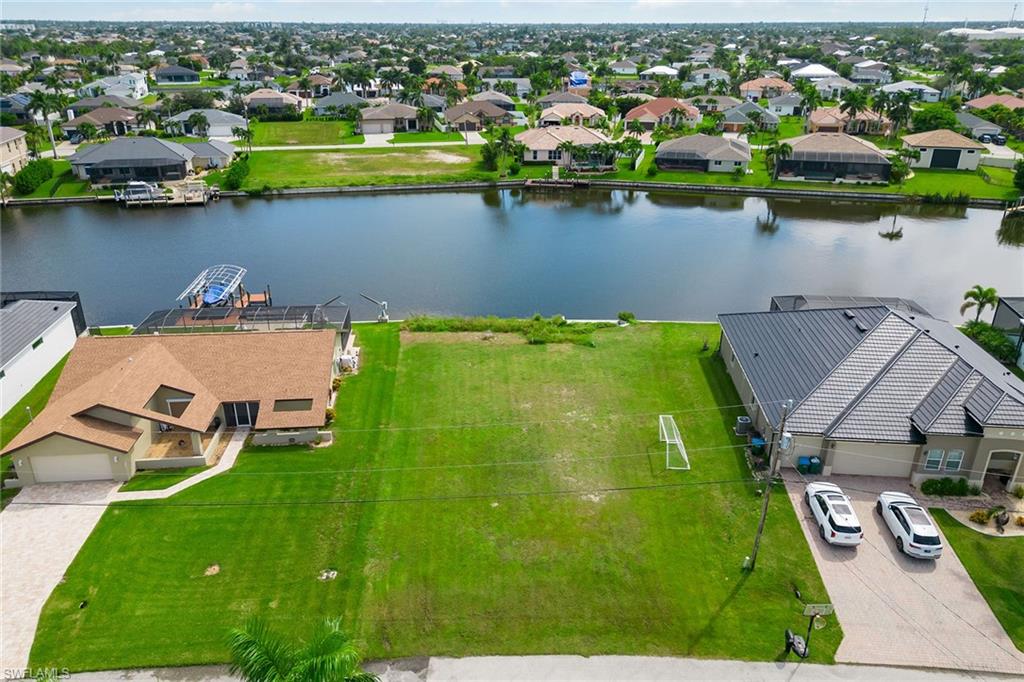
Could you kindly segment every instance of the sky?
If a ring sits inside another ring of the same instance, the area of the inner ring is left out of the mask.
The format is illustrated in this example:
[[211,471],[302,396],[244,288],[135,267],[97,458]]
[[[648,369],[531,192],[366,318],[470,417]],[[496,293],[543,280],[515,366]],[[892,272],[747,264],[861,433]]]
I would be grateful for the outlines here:
[[[4,0],[0,5],[0,20],[37,19],[151,21],[401,22],[424,23],[518,23],[571,22],[708,23],[774,21],[922,21],[926,0],[912,2],[885,0],[443,0],[439,2],[408,0],[208,0]],[[928,0],[928,20],[948,22],[978,21],[1006,25],[1015,9],[1014,0]],[[1024,5],[1017,12],[1017,18],[1024,20]]]

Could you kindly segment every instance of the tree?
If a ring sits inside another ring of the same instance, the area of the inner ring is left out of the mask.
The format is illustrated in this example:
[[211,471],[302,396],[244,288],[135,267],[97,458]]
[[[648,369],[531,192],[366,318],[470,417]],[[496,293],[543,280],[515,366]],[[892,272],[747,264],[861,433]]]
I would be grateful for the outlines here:
[[985,308],[990,307],[994,309],[998,303],[998,295],[996,289],[992,287],[983,287],[977,283],[973,288],[965,292],[963,296],[964,301],[960,308],[961,315],[965,315],[968,310],[974,307],[976,311],[975,322],[979,321],[981,315]]
[[625,136],[618,141],[618,151],[622,154],[635,161],[643,150],[643,145],[637,137]]
[[417,56],[410,58],[407,64],[409,73],[416,75],[423,75],[426,71],[426,63],[423,58]]
[[912,125],[915,132],[922,132],[940,129],[957,129],[959,125],[954,112],[944,103],[925,104],[921,109],[914,111],[911,116]]
[[232,135],[237,139],[245,143],[247,149],[251,154],[254,135],[252,130],[248,127],[236,126],[232,128]]
[[434,128],[435,114],[434,110],[426,106],[421,106],[417,108],[416,117],[421,129],[430,131]]
[[1018,160],[1015,165],[1015,172],[1013,181],[1015,187],[1021,190],[1024,190],[1024,160]]
[[158,114],[153,109],[141,109],[136,115],[137,122],[145,126],[151,123],[155,126],[159,120]]
[[632,119],[627,124],[627,130],[634,135],[638,137],[644,133],[645,129],[643,123],[638,119]]
[[202,136],[205,135],[209,128],[209,121],[204,113],[197,111],[188,116],[187,122],[193,134]]
[[232,630],[227,641],[232,658],[231,673],[240,676],[248,682],[377,682],[377,676],[360,670],[361,655],[354,643],[342,629],[340,619],[327,619],[318,624],[310,640],[300,645],[293,644],[282,639],[261,620],[253,618],[244,628]]
[[575,163],[577,156],[581,155],[583,148],[569,140],[564,140],[557,145],[556,149],[561,152],[566,161],[566,166],[571,169]]
[[49,119],[49,114],[54,112],[58,109],[57,105],[56,96],[42,91],[35,91],[31,93],[28,108],[31,112],[39,113],[43,120],[43,124],[48,133],[54,159],[58,158],[55,141],[52,128],[52,123]]
[[862,89],[853,89],[848,91],[844,94],[840,104],[840,111],[847,114],[852,122],[861,113],[869,109],[869,97],[867,92]]
[[778,168],[780,163],[790,157],[793,152],[791,145],[787,143],[774,140],[765,150],[765,156],[766,164],[770,169],[773,181],[778,179]]
[[76,131],[85,141],[94,139],[97,135],[97,128],[93,123],[85,122],[77,126]]
[[894,140],[898,135],[899,130],[909,122],[913,113],[912,105],[917,99],[913,93],[907,92],[899,92],[890,98],[890,102],[888,108],[888,113],[892,126],[891,135]]

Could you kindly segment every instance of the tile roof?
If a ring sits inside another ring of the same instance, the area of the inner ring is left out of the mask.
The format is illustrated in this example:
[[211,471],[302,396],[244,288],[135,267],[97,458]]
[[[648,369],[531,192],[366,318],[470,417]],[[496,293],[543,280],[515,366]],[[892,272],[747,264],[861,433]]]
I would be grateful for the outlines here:
[[752,159],[749,145],[743,141],[735,139],[708,135],[700,133],[668,140],[659,145],[655,154],[656,158],[686,158],[714,160],[726,160],[748,162]]
[[581,126],[549,126],[541,128],[532,128],[521,132],[515,136],[516,141],[523,143],[530,150],[555,150],[563,142],[569,141],[578,145],[593,145],[611,140],[599,131]]
[[698,108],[679,99],[664,97],[660,97],[641,104],[627,112],[625,119],[630,120],[646,118],[659,118],[674,110],[678,110],[684,113],[687,117],[694,118],[699,116]]
[[777,89],[783,92],[788,92],[794,90],[794,86],[781,78],[767,77],[763,77],[741,83],[739,86],[740,91],[749,90]]
[[26,133],[22,130],[12,127],[2,126],[0,129],[0,144],[8,142],[25,137]]
[[77,304],[66,301],[50,301],[21,299],[0,309],[0,367],[4,366],[39,337],[56,322],[71,313]]
[[[299,331],[243,332],[216,334],[178,334],[83,338],[77,341],[46,408],[3,450],[7,453],[55,433],[124,451],[135,441],[125,443],[124,427],[104,427],[88,414],[98,406],[195,431],[207,430],[221,402],[260,402],[256,429],[316,427],[323,424],[334,355],[335,332],[331,330]],[[161,385],[194,395],[184,412],[176,418],[146,407]],[[274,411],[275,400],[311,399],[310,410]]]
[[934,147],[964,149],[984,149],[983,145],[953,131],[946,129],[939,129],[914,134],[904,135],[902,139],[908,144],[915,147]]
[[891,165],[889,159],[871,142],[842,133],[813,133],[788,140],[792,149],[791,160],[798,161],[804,160],[813,161],[825,160],[882,164]]
[[399,103],[390,103],[384,105],[362,109],[360,117],[364,120],[383,120],[406,119],[413,119],[417,117],[417,111],[416,107]]
[[1011,109],[1016,109],[1024,107],[1024,99],[1012,95],[1002,94],[989,94],[966,102],[966,106],[976,109],[986,109],[996,104],[1000,104]]

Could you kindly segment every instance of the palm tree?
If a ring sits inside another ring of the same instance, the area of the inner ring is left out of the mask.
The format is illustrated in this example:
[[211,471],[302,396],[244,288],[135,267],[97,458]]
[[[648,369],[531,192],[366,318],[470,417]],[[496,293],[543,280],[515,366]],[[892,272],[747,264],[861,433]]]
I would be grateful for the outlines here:
[[867,92],[862,89],[853,89],[848,91],[844,94],[840,104],[840,111],[849,115],[850,125],[855,125],[855,121],[858,115],[869,109],[869,98]]
[[237,139],[245,143],[247,149],[251,154],[254,135],[252,130],[247,127],[237,126],[232,128],[232,135]]
[[419,124],[422,130],[430,130],[434,128],[433,124],[435,120],[435,114],[434,110],[426,106],[421,106],[417,108],[416,117]]
[[76,131],[85,141],[93,140],[97,135],[97,128],[93,123],[85,122],[77,126]]
[[152,123],[155,127],[159,120],[159,115],[153,109],[142,109],[137,113],[136,118],[137,122],[148,127],[148,124]]
[[787,143],[774,140],[765,150],[766,165],[770,167],[773,181],[777,180],[779,163],[790,157],[793,151],[791,146]]
[[187,122],[193,134],[200,135],[204,135],[209,128],[209,121],[204,113],[197,111],[188,116]]
[[581,153],[582,149],[580,146],[568,140],[564,140],[557,145],[556,149],[562,153],[562,155],[566,162],[565,164],[567,168],[571,169],[575,162],[577,156]]
[[910,92],[900,92],[890,99],[890,103],[888,109],[888,114],[892,124],[891,136],[894,140],[897,137],[899,129],[907,124],[913,113],[912,103],[916,101],[916,97]]
[[975,322],[980,321],[980,317],[985,308],[990,307],[994,309],[998,303],[998,295],[996,289],[992,287],[983,287],[977,283],[973,288],[964,293],[963,297],[964,301],[959,310],[962,316],[971,308],[976,308],[976,313]]
[[626,136],[617,142],[619,152],[635,161],[643,150],[643,146],[637,137]]
[[377,682],[377,676],[360,670],[361,655],[354,643],[342,629],[340,619],[327,619],[318,624],[310,640],[300,645],[293,644],[282,639],[261,620],[253,618],[244,628],[232,630],[227,641],[232,658],[231,673],[240,676],[248,682],[298,682],[327,680],[342,682]]
[[35,91],[30,94],[29,110],[35,113],[39,113],[43,119],[43,124],[48,133],[54,159],[58,158],[55,141],[52,128],[52,123],[49,119],[49,114],[58,109],[56,105],[55,96],[41,91]]
[[643,123],[638,119],[632,119],[627,124],[627,130],[631,133],[638,137],[644,133],[645,129]]

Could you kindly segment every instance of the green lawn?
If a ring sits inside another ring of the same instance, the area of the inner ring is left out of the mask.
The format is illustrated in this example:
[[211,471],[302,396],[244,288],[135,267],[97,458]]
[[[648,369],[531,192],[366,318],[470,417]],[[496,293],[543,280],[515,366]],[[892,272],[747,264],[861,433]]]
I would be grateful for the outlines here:
[[19,195],[23,198],[29,198],[33,199],[55,197],[67,197],[84,195],[92,193],[88,182],[77,179],[71,172],[70,161],[63,159],[53,160],[53,177],[39,185],[32,193],[25,195]]
[[[6,446],[29,422],[29,408],[33,415],[38,415],[45,406],[60,376],[62,370],[67,360],[66,355],[17,403],[5,414],[0,419],[0,449]],[[16,494],[16,490],[0,489],[0,508],[6,505]],[[12,466],[11,457],[5,456],[0,461],[0,480]]]
[[305,120],[303,121],[255,122],[249,124],[254,136],[253,146],[314,145],[359,144],[364,142],[363,136],[354,133],[354,122],[342,120]]
[[781,116],[779,126],[777,130],[777,135],[779,139],[785,139],[797,137],[805,134],[804,127],[805,119],[801,116]]
[[158,470],[148,470],[139,472],[133,477],[122,485],[119,490],[124,492],[135,491],[161,490],[167,488],[207,469],[206,465],[191,467],[174,468]]
[[[782,653],[782,631],[805,623],[794,585],[808,602],[829,602],[787,495],[774,496],[757,570],[748,576],[742,569],[761,507],[732,432],[738,399],[719,358],[700,348],[719,334],[716,326],[669,324],[597,331],[595,347],[526,344],[518,334],[484,341],[479,333],[399,335],[397,325],[357,325],[362,358],[360,374],[346,378],[340,392],[335,444],[322,448],[256,448],[243,451],[235,468],[163,501],[118,504],[108,510],[46,604],[31,655],[32,667],[58,663],[76,670],[225,662],[225,632],[257,613],[287,635],[304,636],[320,616],[342,616],[370,658],[436,655],[610,653],[774,660]],[[655,416],[674,412],[690,452],[692,471],[666,471]],[[834,618],[815,637],[813,661],[831,662],[842,633]],[[317,579],[325,568],[339,571],[336,580]]]
[[457,141],[464,141],[465,139],[461,133],[455,131],[447,132],[438,131],[437,130],[424,132],[403,132],[395,133],[393,137],[389,142],[393,144],[414,144],[428,142]]
[[941,509],[932,509],[931,513],[939,524],[947,540],[1007,633],[1018,649],[1024,652],[1024,582],[1021,578],[1024,567],[1024,537],[993,537],[985,535],[965,526]]
[[116,336],[129,335],[133,333],[134,327],[130,325],[123,325],[119,326],[109,326],[90,328],[90,334],[97,336]]

